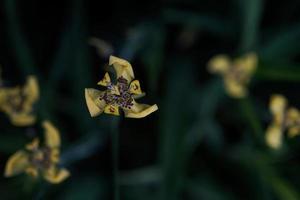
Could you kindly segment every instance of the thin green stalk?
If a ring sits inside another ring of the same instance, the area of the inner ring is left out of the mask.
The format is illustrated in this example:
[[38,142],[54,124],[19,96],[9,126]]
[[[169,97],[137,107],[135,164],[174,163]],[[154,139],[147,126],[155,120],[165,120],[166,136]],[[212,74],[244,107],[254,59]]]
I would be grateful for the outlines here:
[[261,124],[250,98],[248,97],[240,100],[240,104],[241,110],[244,116],[246,121],[248,122],[252,129],[255,135],[255,138],[261,141],[263,134],[263,129]]
[[119,132],[118,128],[119,122],[119,118],[115,117],[112,120],[112,154],[113,176],[114,197],[114,200],[120,200],[120,191],[119,168],[118,170],[119,164]]

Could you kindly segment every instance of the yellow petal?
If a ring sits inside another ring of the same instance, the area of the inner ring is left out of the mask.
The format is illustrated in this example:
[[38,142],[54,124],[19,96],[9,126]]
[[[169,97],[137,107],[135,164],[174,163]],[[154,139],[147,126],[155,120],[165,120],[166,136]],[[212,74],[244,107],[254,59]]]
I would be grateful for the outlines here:
[[272,95],[270,101],[270,105],[269,105],[272,115],[273,113],[274,121],[275,123],[280,125],[281,124],[282,124],[284,120],[284,116],[287,104],[287,100],[284,96],[276,94],[274,95]]
[[286,120],[291,123],[296,122],[300,120],[300,114],[299,110],[293,107],[292,107],[288,109],[287,112],[286,116],[287,118]]
[[40,143],[38,138],[34,138],[32,142],[28,144],[27,144],[25,148],[30,151],[37,149],[38,149],[39,145],[39,143]]
[[38,175],[38,169],[32,166],[30,166],[25,169],[26,174],[30,175],[30,176],[35,178],[38,177],[39,173]]
[[269,126],[266,132],[265,138],[268,145],[270,147],[274,149],[277,149],[281,147],[282,143],[282,130],[280,126],[276,125],[272,125],[270,126]]
[[226,92],[228,93],[228,95],[234,98],[242,98],[246,96],[247,96],[248,92],[245,86],[242,84],[230,78],[227,78],[224,80]]
[[4,176],[6,177],[10,177],[24,172],[27,167],[29,166],[29,158],[28,154],[24,151],[20,151],[22,150],[18,151],[10,157],[6,164]]
[[143,92],[140,94],[133,94],[132,97],[134,99],[138,99],[143,97],[147,94]]
[[58,163],[60,160],[60,152],[58,148],[53,148],[55,149],[51,149],[50,158],[52,163]]
[[137,102],[133,101],[133,107],[132,105],[131,109],[124,109],[124,111],[125,117],[130,118],[141,118],[145,117],[150,114],[158,110],[158,106],[155,104],[151,106],[151,105],[135,103]]
[[92,118],[93,117],[100,115],[103,112],[106,105],[105,101],[104,100],[100,100],[100,96],[104,93],[103,92],[95,89],[90,88],[86,88],[85,91],[85,96],[86,102],[89,112]]
[[208,71],[212,73],[218,73],[223,75],[224,74],[229,70],[231,63],[231,61],[229,57],[225,55],[218,55],[210,59],[210,61],[208,63]]
[[140,82],[137,80],[135,80],[131,82],[130,85],[130,93],[133,94],[142,94],[142,89],[141,91]]
[[36,121],[36,116],[33,115],[29,113],[23,112],[11,112],[6,114],[10,115],[9,116],[11,121],[14,126],[28,126],[34,124]]
[[58,169],[55,167],[50,167],[49,169],[45,171],[43,175],[45,179],[49,182],[53,184],[57,184],[63,181],[69,177],[70,175],[69,171],[63,168],[64,169]]
[[108,73],[106,72],[103,79],[98,82],[97,84],[103,86],[107,86],[111,83],[111,79]]
[[45,145],[48,147],[52,148],[56,148],[60,147],[60,143],[61,143],[60,139],[60,135],[59,132],[56,127],[53,126],[53,124],[46,120],[47,121],[44,121],[42,125],[43,125],[45,138]]
[[114,56],[110,56],[109,63],[109,65],[113,65],[114,69],[115,69],[117,76],[117,78],[121,77],[125,78],[128,82],[131,82],[134,77],[134,73],[131,64],[127,61],[125,60]]
[[25,95],[27,103],[32,103],[38,100],[39,98],[39,89],[38,82],[35,76],[28,76],[26,84],[23,89],[23,94]]
[[245,73],[249,75],[253,74],[257,67],[258,58],[256,54],[254,53],[247,53],[249,54],[245,54],[242,58],[241,56],[243,68]]
[[114,105],[107,105],[104,110],[104,113],[110,114],[114,115],[119,116],[119,107]]
[[288,129],[288,137],[292,138],[293,137],[298,136],[296,135],[300,135],[300,127],[298,124],[297,126],[293,126],[289,128]]

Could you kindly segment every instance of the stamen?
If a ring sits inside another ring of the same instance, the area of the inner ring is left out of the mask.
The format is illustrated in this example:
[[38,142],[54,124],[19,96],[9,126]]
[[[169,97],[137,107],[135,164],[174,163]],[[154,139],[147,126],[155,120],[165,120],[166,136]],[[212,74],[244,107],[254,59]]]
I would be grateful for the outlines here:
[[[107,89],[105,93],[98,99],[103,100],[108,104],[111,105],[115,105],[119,106],[123,108],[130,109],[133,104],[133,99],[131,94],[129,90],[129,86],[128,82],[125,78],[121,77],[120,76],[117,80],[116,86],[111,83],[107,86]],[[119,94],[115,94],[115,86],[118,88],[119,92]]]

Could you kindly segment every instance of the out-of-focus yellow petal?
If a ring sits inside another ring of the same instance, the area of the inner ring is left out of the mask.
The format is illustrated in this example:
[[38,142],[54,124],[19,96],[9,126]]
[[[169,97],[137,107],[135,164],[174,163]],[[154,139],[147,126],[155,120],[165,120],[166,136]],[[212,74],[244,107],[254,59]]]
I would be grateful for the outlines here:
[[63,168],[64,169],[59,169],[53,166],[54,167],[51,167],[45,171],[43,175],[45,179],[49,182],[53,184],[57,184],[60,183],[69,177],[70,175],[69,171]]
[[116,72],[117,76],[117,78],[123,77],[124,78],[129,82],[131,82],[134,78],[134,73],[131,64],[127,61],[123,59],[114,56],[110,56],[109,61],[109,65],[113,65],[114,68]]
[[30,151],[34,150],[39,148],[39,144],[40,142],[38,138],[34,138],[32,142],[28,144],[27,144],[25,148]]
[[0,106],[3,107],[1,106],[5,103],[7,95],[7,90],[2,88],[0,90]]
[[270,126],[269,126],[266,132],[265,138],[268,145],[270,147],[274,149],[277,149],[281,147],[282,143],[282,128],[280,126],[276,125],[272,125]]
[[42,125],[43,125],[45,138],[45,145],[48,147],[52,148],[56,148],[60,147],[61,142],[60,140],[60,136],[59,132],[57,128],[53,126],[53,124],[46,120],[47,121],[44,121]]
[[249,78],[250,78],[251,74],[252,75],[256,69],[257,65],[257,55],[254,53],[249,53],[239,58],[236,58],[233,62],[233,66],[236,66],[234,67],[239,68],[240,73],[244,74],[242,75]]
[[293,107],[292,107],[288,109],[287,112],[286,116],[287,124],[292,124],[293,122],[300,121],[300,114],[299,110]]
[[25,169],[26,174],[30,175],[30,176],[35,178],[38,177],[39,173],[38,174],[38,169],[32,166],[30,166]]
[[229,70],[231,63],[231,61],[229,57],[225,55],[218,55],[210,59],[210,61],[208,63],[208,71],[212,73],[218,73],[223,75],[224,74]]
[[246,74],[250,75],[253,74],[257,67],[258,58],[256,54],[252,52],[252,53],[245,54],[241,59],[242,59],[242,62],[243,68]]
[[103,112],[106,105],[106,104],[104,100],[100,100],[100,98],[103,93],[104,92],[94,89],[90,88],[86,88],[85,91],[85,97],[87,106],[91,116],[94,117],[99,115]]
[[133,104],[133,106],[129,109],[124,109],[124,111],[125,117],[130,118],[141,118],[145,117],[150,114],[158,110],[158,106],[155,104],[151,106],[151,105],[144,104],[140,104],[134,101]]
[[39,98],[39,89],[38,82],[35,76],[28,76],[26,84],[23,89],[23,93],[26,98],[26,100],[28,103],[32,103],[38,100]]
[[241,98],[245,97],[248,93],[247,88],[242,84],[230,78],[225,78],[224,80],[226,92],[228,93],[228,95],[234,98]]
[[32,114],[31,114],[24,112],[9,112],[11,113],[7,113],[10,119],[12,124],[15,126],[28,126],[34,124],[36,120],[36,116],[35,116]]
[[110,114],[118,116],[120,115],[119,111],[119,107],[114,105],[107,105],[104,110],[104,113]]
[[285,97],[281,95],[275,94],[277,95],[272,95],[270,101],[270,105],[269,105],[271,112],[272,113],[274,118],[274,122],[277,124],[282,124],[284,120],[284,115],[287,104],[287,101]]
[[106,86],[105,87],[109,85],[111,83],[111,79],[108,73],[106,72],[103,79],[98,82],[97,84],[102,86]]
[[6,177],[10,177],[24,172],[29,165],[29,160],[28,154],[24,151],[20,151],[22,150],[18,151],[10,157],[6,164],[4,176]]
[[288,109],[286,114],[285,125],[287,126],[288,130],[288,136],[290,137],[294,137],[300,134],[300,114],[299,110],[293,107],[292,107]]
[[299,125],[297,126],[293,126],[289,128],[288,129],[288,137],[292,138],[293,137],[300,135],[300,126]]
[[142,89],[141,91],[140,82],[137,80],[135,80],[131,82],[130,85],[130,93],[133,94],[142,94]]
[[60,152],[58,148],[53,149],[51,151],[50,160],[54,163],[58,163],[60,160]]

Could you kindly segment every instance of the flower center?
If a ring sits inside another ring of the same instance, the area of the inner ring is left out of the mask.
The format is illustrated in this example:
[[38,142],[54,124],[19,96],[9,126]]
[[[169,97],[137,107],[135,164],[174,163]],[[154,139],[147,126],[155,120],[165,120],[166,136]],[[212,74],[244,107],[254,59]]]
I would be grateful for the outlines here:
[[51,157],[52,151],[51,149],[47,147],[42,147],[44,148],[39,148],[32,150],[32,151],[29,158],[30,163],[34,166],[39,169],[46,169],[50,167],[52,163],[52,161]]
[[25,97],[21,90],[16,90],[18,91],[14,91],[8,94],[6,98],[6,102],[7,104],[5,105],[10,105],[8,106],[12,108],[10,109],[16,112],[18,112],[22,111],[24,102],[25,102]]
[[107,87],[107,89],[103,95],[103,96],[100,97],[100,100],[104,100],[107,104],[112,105],[120,106],[121,108],[125,108],[130,109],[133,104],[133,99],[131,94],[129,90],[129,86],[128,82],[125,78],[121,77],[117,79],[117,83],[115,85],[111,83]]

